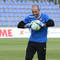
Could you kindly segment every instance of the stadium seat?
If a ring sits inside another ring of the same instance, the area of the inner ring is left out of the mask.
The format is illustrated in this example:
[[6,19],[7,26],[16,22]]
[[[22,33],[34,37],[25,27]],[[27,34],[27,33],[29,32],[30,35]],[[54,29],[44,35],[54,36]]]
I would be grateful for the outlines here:
[[5,5],[4,4],[0,4],[0,8],[4,8]]
[[[8,25],[13,26],[17,26],[18,23],[16,22],[9,22]],[[12,23],[12,24],[11,25],[11,23]],[[6,25],[7,25],[7,24],[6,23]]]
[[54,2],[50,1],[49,4],[51,5],[55,5]]
[[24,5],[27,3],[23,0],[21,3]]
[[3,9],[0,9],[0,13],[4,12],[3,11]]
[[1,14],[0,12],[0,17],[4,17],[2,16],[6,17],[7,15],[7,13],[2,12]]
[[44,3],[47,5],[49,5],[49,2],[47,1]]
[[55,26],[60,26],[60,22],[55,22]]
[[[5,23],[7,22],[1,22],[1,25],[4,26],[17,26],[17,23],[13,22],[14,23],[10,22]],[[11,23],[12,23],[12,24],[11,25]]]
[[11,5],[13,5],[13,2],[10,0],[9,3]]
[[43,1],[40,3],[43,5],[45,5],[45,2]]
[[35,3],[32,1],[30,1],[29,4],[33,5]]
[[17,1],[15,0],[14,3],[15,4],[17,4]]
[[17,4],[21,5],[22,4],[19,0],[17,3]]
[[38,5],[40,5],[41,7],[42,4],[39,0]]
[[3,8],[9,8],[9,5],[5,4],[3,4]]
[[6,0],[5,4],[9,4],[9,2],[10,1]]
[[36,1],[33,3],[38,5],[38,2]]
[[2,4],[6,3],[2,0],[1,0],[1,4]]
[[29,5],[31,5],[29,3],[31,2],[27,1],[26,0],[26,4]]

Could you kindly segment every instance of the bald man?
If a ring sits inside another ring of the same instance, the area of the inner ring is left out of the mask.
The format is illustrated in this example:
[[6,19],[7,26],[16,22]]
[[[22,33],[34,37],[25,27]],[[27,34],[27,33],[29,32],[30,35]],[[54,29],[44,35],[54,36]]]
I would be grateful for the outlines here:
[[[18,25],[18,28],[31,28],[31,22],[37,20],[41,21],[40,22],[39,24],[41,28],[40,30],[36,31],[32,29],[31,30],[31,35],[29,39],[28,45],[26,51],[26,53],[25,60],[32,60],[35,53],[37,52],[38,58],[38,60],[46,60],[46,47],[47,37],[47,33],[48,27],[50,27],[54,26],[54,22],[48,15],[40,13],[40,9],[38,5],[33,5],[31,9],[32,10],[32,14],[28,16],[23,20],[25,21],[20,21]],[[42,26],[42,24],[43,24],[43,25]]]

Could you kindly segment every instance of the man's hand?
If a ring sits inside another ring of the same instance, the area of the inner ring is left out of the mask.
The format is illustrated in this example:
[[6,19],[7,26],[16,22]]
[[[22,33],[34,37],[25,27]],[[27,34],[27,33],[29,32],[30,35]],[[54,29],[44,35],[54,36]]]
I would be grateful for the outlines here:
[[29,23],[25,25],[25,28],[31,28],[32,23]]
[[32,22],[26,24],[25,27],[27,28],[31,28],[31,26],[34,21],[30,21]]
[[34,21],[42,27],[46,26],[46,24],[38,20],[36,20]]
[[46,24],[41,22],[41,20],[39,24],[42,28],[43,27],[47,25]]

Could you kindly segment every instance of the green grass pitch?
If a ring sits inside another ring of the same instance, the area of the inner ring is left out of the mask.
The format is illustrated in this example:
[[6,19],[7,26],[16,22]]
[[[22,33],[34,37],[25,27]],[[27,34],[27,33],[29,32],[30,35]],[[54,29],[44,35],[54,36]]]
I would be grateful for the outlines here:
[[[8,38],[6,39],[0,39],[0,60],[26,60],[24,59],[25,57],[25,53],[28,41],[28,39],[23,39],[19,38],[21,39],[17,38]],[[47,59],[45,60],[60,60],[60,39],[58,38],[53,39],[55,38],[50,38],[52,39],[48,39],[47,46],[47,53],[46,57]],[[37,57],[37,53],[36,53],[33,60],[38,60]]]

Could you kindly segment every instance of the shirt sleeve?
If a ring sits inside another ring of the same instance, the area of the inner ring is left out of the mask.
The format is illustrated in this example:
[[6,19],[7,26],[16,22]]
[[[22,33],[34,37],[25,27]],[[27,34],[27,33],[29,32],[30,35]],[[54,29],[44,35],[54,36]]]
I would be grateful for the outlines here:
[[45,20],[46,22],[51,19],[48,15],[45,15]]
[[29,23],[30,18],[29,17],[28,15],[24,20],[25,25],[26,24]]

